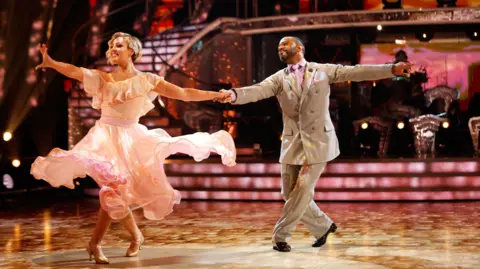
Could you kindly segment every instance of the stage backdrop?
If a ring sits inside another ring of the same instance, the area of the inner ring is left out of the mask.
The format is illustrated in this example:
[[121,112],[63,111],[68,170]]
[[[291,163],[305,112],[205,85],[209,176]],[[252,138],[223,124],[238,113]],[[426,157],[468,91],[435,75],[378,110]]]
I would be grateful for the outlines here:
[[459,43],[415,43],[402,46],[394,44],[375,44],[361,45],[360,52],[361,50],[360,64],[376,64],[390,62],[394,61],[394,55],[398,50],[402,49],[407,53],[409,61],[415,64],[414,70],[418,69],[423,66],[426,67],[427,73],[430,81],[424,85],[424,88],[431,88],[441,84],[446,84],[451,87],[459,89],[461,94],[461,100],[460,104],[462,109],[466,109],[470,98],[476,93],[480,93],[480,84],[475,82],[474,78],[480,76],[480,42],[463,42]]
[[[437,0],[403,0],[403,8],[436,8],[437,6]],[[382,0],[364,0],[364,9],[367,10],[383,9],[383,5]],[[461,7],[480,6],[480,0],[457,0],[457,4],[456,2],[457,7]]]

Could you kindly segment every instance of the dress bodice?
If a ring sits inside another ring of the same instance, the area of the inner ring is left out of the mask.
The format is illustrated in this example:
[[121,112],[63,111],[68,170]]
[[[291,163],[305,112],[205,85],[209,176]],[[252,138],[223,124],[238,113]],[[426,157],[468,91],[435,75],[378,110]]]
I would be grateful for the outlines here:
[[154,107],[152,101],[159,95],[152,90],[155,86],[162,78],[153,74],[147,73],[143,73],[128,79],[121,81],[109,82],[105,81],[97,71],[82,68],[84,76],[84,90],[92,96],[92,107],[102,111],[102,115],[117,118],[133,120],[137,120]]

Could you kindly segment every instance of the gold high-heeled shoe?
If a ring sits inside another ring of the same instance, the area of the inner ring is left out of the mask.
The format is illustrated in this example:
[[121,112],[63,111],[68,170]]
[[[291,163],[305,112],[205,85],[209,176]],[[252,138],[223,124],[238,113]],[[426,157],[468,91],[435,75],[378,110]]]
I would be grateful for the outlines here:
[[89,259],[90,261],[92,260],[92,256],[94,256],[95,262],[98,264],[109,264],[109,262],[108,258],[104,255],[100,246],[92,246],[91,242],[90,240],[86,248],[86,249],[89,255]]
[[138,256],[139,252],[144,241],[144,238],[142,234],[140,240],[132,241],[126,253],[126,257],[133,257]]

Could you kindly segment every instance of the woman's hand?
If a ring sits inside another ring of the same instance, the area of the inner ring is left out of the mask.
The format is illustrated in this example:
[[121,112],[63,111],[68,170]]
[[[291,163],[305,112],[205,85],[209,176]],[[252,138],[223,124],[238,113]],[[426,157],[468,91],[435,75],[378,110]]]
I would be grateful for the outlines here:
[[51,58],[48,54],[47,49],[48,49],[46,45],[44,44],[39,44],[37,48],[39,48],[38,49],[42,55],[42,63],[36,66],[35,69],[36,70],[40,68],[44,69],[45,68],[51,67],[51,64],[53,60]]
[[213,98],[213,101],[223,103],[228,103],[232,102],[232,97],[233,93],[232,91],[222,90],[217,94],[217,96]]

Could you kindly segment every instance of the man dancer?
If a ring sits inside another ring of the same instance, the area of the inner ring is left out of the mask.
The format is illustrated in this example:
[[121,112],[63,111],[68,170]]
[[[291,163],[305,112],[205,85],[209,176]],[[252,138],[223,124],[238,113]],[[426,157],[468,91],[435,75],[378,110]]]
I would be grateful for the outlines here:
[[246,87],[228,90],[221,90],[226,94],[224,99],[218,101],[236,104],[244,104],[271,97],[276,96],[282,109],[284,126],[280,162],[282,166],[281,172],[282,182],[282,197],[286,201],[280,218],[276,224],[273,233],[273,249],[282,252],[289,252],[292,248],[288,245],[287,240],[299,221],[304,223],[316,240],[312,246],[319,247],[325,244],[329,233],[336,231],[337,227],[333,221],[319,209],[313,199],[315,186],[328,161],[334,160],[339,154],[338,142],[329,113],[329,106],[330,84],[339,82],[350,81],[378,80],[388,78],[394,75],[407,75],[410,70],[410,64],[404,63],[381,65],[365,65],[347,66],[309,62],[304,59],[305,48],[301,40],[295,37],[283,37],[278,46],[278,53],[280,60],[287,64],[287,68],[279,71],[258,84]]

